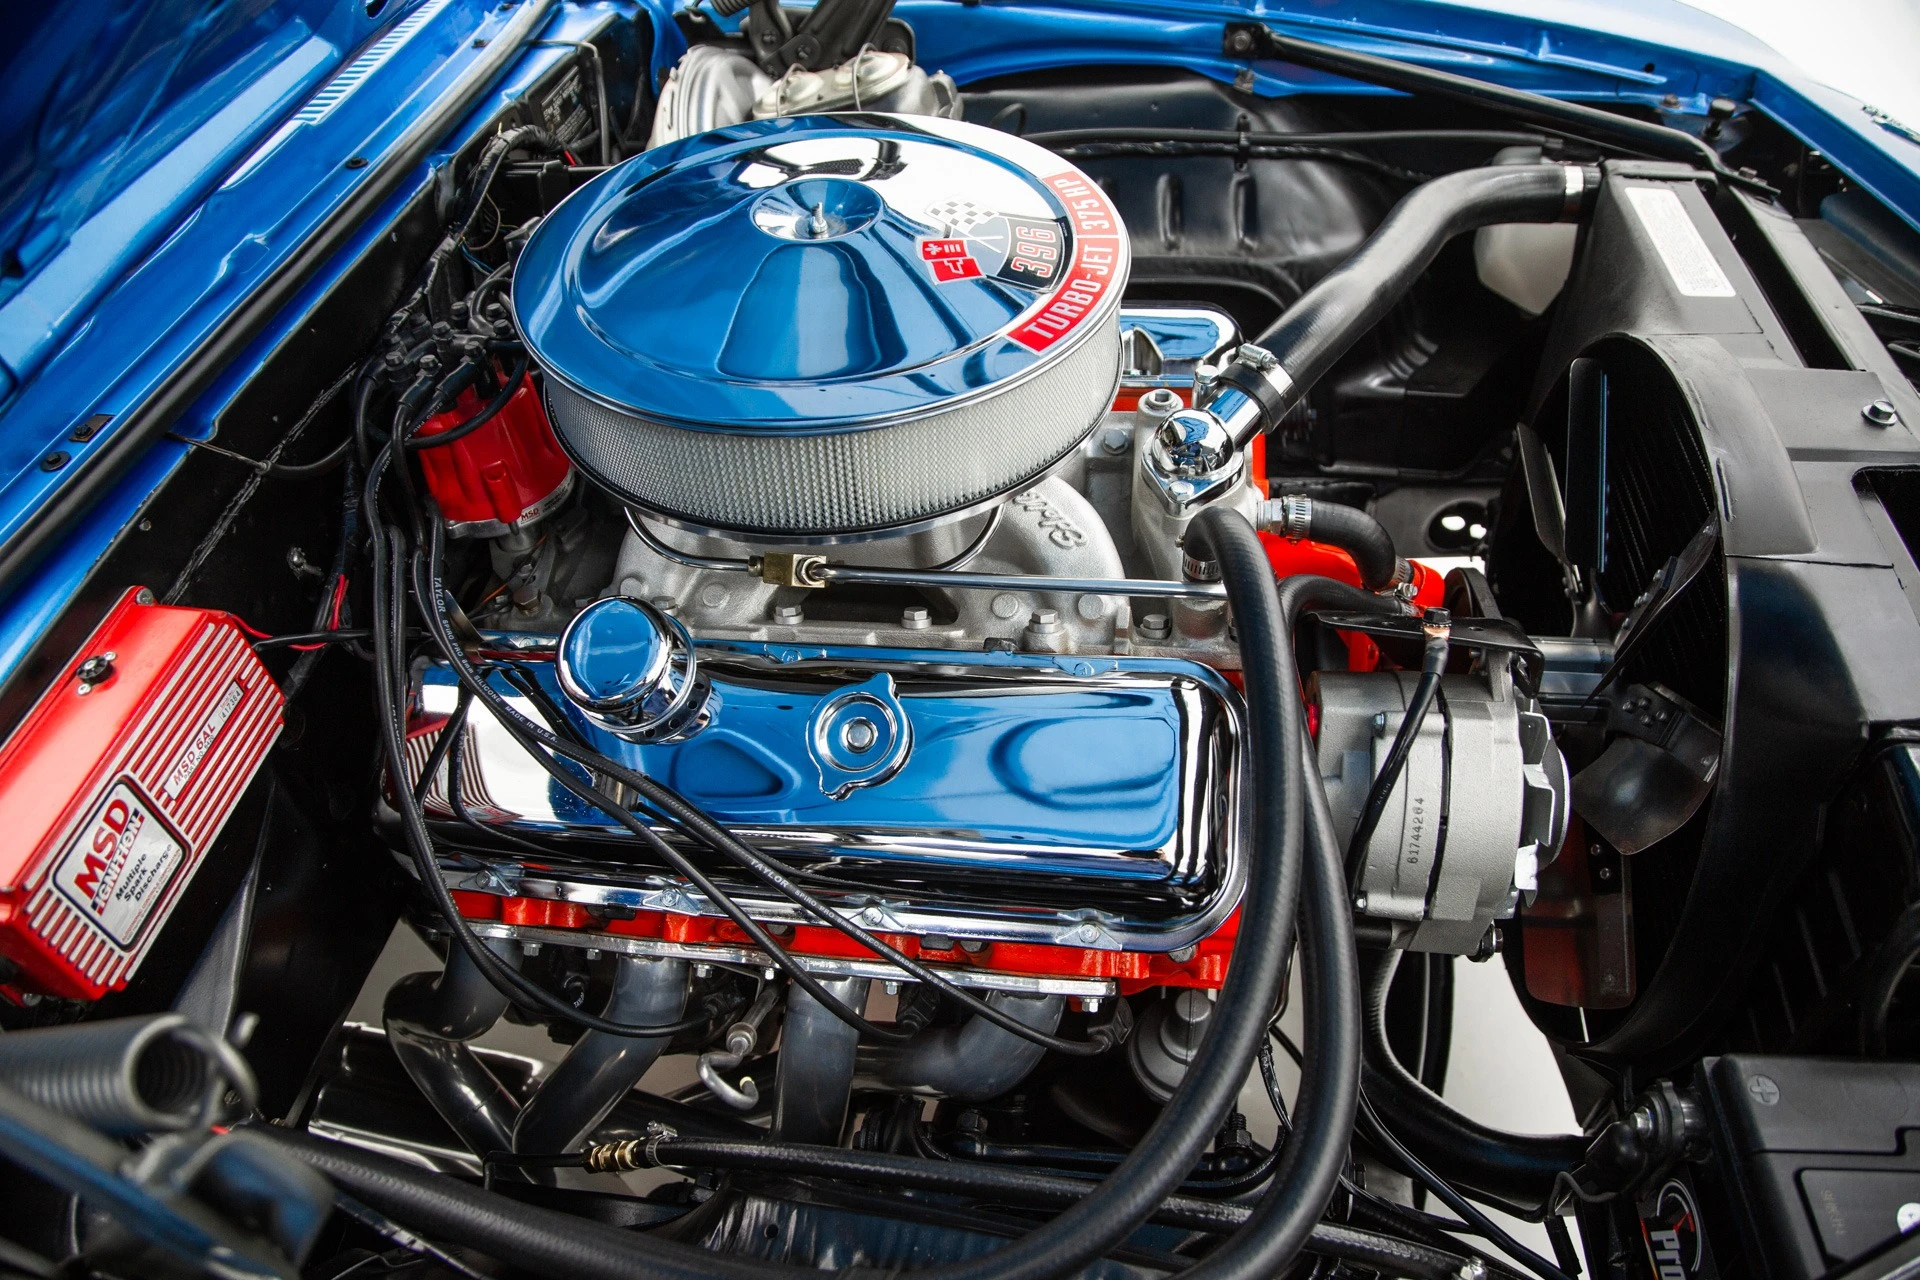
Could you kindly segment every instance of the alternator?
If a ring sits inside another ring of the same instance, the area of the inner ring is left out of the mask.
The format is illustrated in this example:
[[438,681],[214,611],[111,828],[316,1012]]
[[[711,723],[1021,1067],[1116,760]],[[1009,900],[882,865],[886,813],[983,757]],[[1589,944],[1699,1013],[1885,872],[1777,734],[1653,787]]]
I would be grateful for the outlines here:
[[[1412,949],[1453,954],[1482,953],[1494,920],[1511,917],[1522,893],[1535,890],[1538,868],[1557,854],[1569,820],[1568,772],[1546,719],[1517,688],[1503,664],[1482,675],[1445,676],[1355,874],[1355,906],[1364,917],[1406,925]],[[1320,716],[1318,753],[1336,831],[1349,842],[1374,779],[1393,741],[1420,673],[1319,673],[1315,679]]]

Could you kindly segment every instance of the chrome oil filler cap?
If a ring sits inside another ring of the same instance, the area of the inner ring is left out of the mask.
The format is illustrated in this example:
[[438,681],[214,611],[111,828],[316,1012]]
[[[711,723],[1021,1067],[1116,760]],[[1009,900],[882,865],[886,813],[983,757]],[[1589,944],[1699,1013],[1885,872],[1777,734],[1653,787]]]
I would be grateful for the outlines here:
[[679,526],[766,542],[845,541],[921,527],[973,510],[1031,482],[1078,445],[1110,404],[1119,366],[1118,310],[1130,260],[1125,230],[1106,195],[1068,162],[1009,134],[942,118],[866,115],[813,115],[750,122],[659,147],[610,170],[571,195],[535,232],[517,265],[512,300],[526,342],[544,370],[551,416],[563,446],[586,473],[626,503]]
[[647,602],[624,597],[611,597],[594,602],[575,616],[559,640],[554,671],[562,691],[592,722],[631,741],[663,741],[682,736],[702,723],[708,712],[708,687],[699,675],[691,639],[678,622]]

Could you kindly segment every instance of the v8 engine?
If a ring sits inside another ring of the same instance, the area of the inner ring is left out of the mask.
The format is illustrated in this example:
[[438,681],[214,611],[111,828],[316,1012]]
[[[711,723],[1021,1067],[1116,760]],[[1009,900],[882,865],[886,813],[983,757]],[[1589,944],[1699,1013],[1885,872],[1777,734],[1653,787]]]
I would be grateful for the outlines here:
[[[176,384],[224,407],[157,433],[179,468],[114,533],[44,561],[87,581],[32,644],[2,637],[0,813],[19,820],[0,871],[0,1151],[0,1197],[46,1208],[0,1270],[85,1274],[716,1276],[764,1280],[780,1265],[961,1280],[1289,1275],[1561,1280],[1879,1280],[1911,1271],[1912,1125],[1920,947],[1920,608],[1908,294],[1915,252],[1771,116],[1714,95],[1616,113],[1292,36],[1262,22],[1005,5],[515,0],[445,47],[470,76],[379,117],[402,141],[311,161],[357,195],[299,276],[260,286],[285,330],[226,331]],[[1492,963],[1579,1131],[1507,1133],[1445,1101],[1456,963]],[[245,193],[470,4],[433,0],[374,32],[380,4],[347,6],[363,52],[225,181]],[[121,428],[103,408],[38,457],[46,483]],[[1015,38],[1104,16],[1115,33],[1066,53]],[[950,9],[998,33],[993,75]]]
[[[576,190],[532,232],[513,272],[512,311],[539,370],[553,433],[582,475],[626,508],[613,580],[556,635],[539,633],[550,606],[504,605],[474,623],[504,629],[487,690],[516,716],[540,720],[830,879],[839,910],[943,964],[958,985],[1076,997],[1091,1007],[1146,978],[1216,987],[1244,872],[1248,747],[1243,700],[1217,669],[1235,666],[1219,569],[1187,529],[1201,509],[1240,510],[1291,538],[1354,543],[1390,616],[1438,598],[1439,576],[1401,561],[1366,517],[1293,498],[1267,503],[1238,438],[1194,469],[1215,412],[1246,415],[1234,321],[1211,308],[1124,308],[1130,247],[1114,204],[1085,173],[1020,139],[939,118],[812,115],[750,122],[658,147]],[[543,772],[450,663],[425,667],[413,694],[409,777],[458,861],[442,873],[483,936],[634,955],[731,958],[748,940],[716,901],[680,883],[645,841]],[[1528,688],[1513,685],[1502,649],[1481,675],[1453,676],[1360,875],[1370,912],[1428,949],[1483,951],[1567,826],[1567,775]],[[809,908],[748,885],[735,898],[759,923],[805,930],[790,949],[817,972],[887,977],[887,963],[816,955]],[[1412,683],[1358,670],[1325,703],[1328,732],[1400,718]],[[1379,732],[1334,808],[1343,829],[1382,821],[1364,795],[1391,755]],[[536,868],[509,846],[518,832],[559,838]],[[1209,377],[1169,378],[1165,344]],[[1580,172],[1551,168],[1553,214]],[[1132,349],[1159,352],[1155,375],[1122,367]],[[1113,525],[1134,549],[1134,581]]]

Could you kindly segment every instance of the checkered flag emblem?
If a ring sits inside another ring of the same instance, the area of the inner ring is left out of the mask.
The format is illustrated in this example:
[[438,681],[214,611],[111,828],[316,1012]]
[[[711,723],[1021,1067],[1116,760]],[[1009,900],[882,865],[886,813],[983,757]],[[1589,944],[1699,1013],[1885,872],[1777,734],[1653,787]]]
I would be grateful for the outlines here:
[[929,219],[948,228],[948,235],[965,236],[977,225],[998,215],[996,211],[965,200],[946,200],[931,206],[926,210]]

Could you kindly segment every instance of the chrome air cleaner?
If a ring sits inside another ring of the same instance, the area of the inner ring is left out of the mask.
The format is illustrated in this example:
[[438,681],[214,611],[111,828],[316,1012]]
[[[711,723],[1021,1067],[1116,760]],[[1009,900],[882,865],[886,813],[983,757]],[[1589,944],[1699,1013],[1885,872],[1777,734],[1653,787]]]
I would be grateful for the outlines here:
[[1008,134],[945,119],[869,115],[813,115],[751,122],[659,147],[608,171],[568,198],[533,234],[517,265],[512,300],[526,341],[546,373],[546,397],[560,441],[582,470],[629,504],[686,527],[766,540],[842,540],[929,524],[1021,488],[1077,446],[1111,401],[1118,373],[1118,309],[1130,259],[1124,227],[1096,184],[1058,157]]

